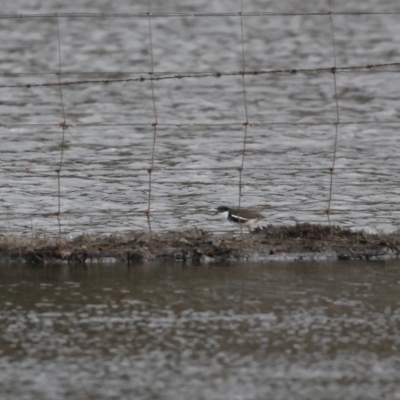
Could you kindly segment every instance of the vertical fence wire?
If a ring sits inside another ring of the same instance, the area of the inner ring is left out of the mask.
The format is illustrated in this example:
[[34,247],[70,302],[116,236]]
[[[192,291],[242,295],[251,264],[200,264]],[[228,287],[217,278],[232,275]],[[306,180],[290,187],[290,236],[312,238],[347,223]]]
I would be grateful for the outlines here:
[[326,211],[329,226],[331,226],[331,220],[330,216],[331,212],[331,208],[333,189],[333,182],[337,152],[338,136],[338,132],[340,121],[338,97],[336,71],[337,64],[336,55],[336,47],[334,26],[333,22],[332,13],[331,0],[327,0],[330,8],[330,16],[329,14],[331,32],[333,53],[333,59],[334,65],[331,71],[333,76],[334,92],[336,112],[335,131],[334,143],[332,165],[330,169],[330,181],[329,192],[328,207]]
[[[244,108],[246,120],[243,125],[244,125],[244,131],[242,153],[241,164],[237,168],[239,172],[239,188],[238,213],[240,213],[242,192],[242,178],[246,148],[249,122],[248,113],[247,98],[245,77],[246,65],[244,39],[243,19],[242,17],[243,7],[242,0],[241,0],[240,5],[241,5],[240,16],[241,37],[242,57],[242,82],[243,94]],[[240,224],[241,234],[242,232],[242,226]]]
[[59,124],[62,129],[62,135],[61,146],[60,161],[57,169],[56,170],[57,175],[58,191],[58,199],[57,216],[59,235],[58,239],[60,244],[62,231],[61,220],[61,172],[63,164],[65,145],[65,132],[68,127],[66,120],[65,109],[61,82],[62,68],[61,43],[60,37],[59,20],[56,14],[57,37],[58,43],[58,72],[57,74],[59,86],[58,84],[60,100],[63,121]]
[[152,175],[154,164],[155,152],[155,148],[157,136],[157,127],[158,123],[156,103],[155,99],[154,86],[153,74],[154,70],[153,47],[152,38],[151,15],[151,4],[149,4],[148,22],[149,28],[150,53],[151,67],[151,71],[150,73],[151,77],[150,81],[153,107],[154,118],[154,122],[151,124],[153,128],[153,136],[152,151],[151,162],[150,166],[147,170],[149,178],[148,195],[148,207],[144,214],[146,214],[149,231],[150,233],[152,232],[150,215],[151,211],[151,202],[152,180]]

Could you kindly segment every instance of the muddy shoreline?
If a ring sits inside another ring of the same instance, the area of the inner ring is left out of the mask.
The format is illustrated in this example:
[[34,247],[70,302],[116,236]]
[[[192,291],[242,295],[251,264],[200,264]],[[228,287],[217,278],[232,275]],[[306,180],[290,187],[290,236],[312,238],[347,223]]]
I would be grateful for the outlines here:
[[123,262],[129,264],[159,262],[168,261],[197,264],[228,262],[267,262],[271,261],[350,260],[394,259],[400,256],[400,231],[389,234],[374,234],[331,226],[304,223],[291,226],[264,226],[249,234],[246,230],[241,237],[230,232],[219,236],[199,229],[195,229],[160,234],[144,232],[136,232],[108,235],[82,235],[73,239],[61,238],[50,238],[43,236],[28,236],[0,235],[0,262],[5,263],[26,263],[35,265],[57,263],[81,264]]

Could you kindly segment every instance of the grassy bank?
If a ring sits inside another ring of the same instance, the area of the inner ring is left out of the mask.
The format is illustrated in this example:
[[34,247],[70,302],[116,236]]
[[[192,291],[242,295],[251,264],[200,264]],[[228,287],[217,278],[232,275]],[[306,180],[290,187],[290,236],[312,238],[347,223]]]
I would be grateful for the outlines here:
[[250,234],[244,231],[242,236],[230,233],[218,235],[198,229],[170,232],[160,234],[141,232],[107,235],[101,234],[82,235],[72,239],[36,235],[30,236],[0,235],[0,259],[4,262],[24,262],[32,264],[42,264],[64,262],[79,264],[107,261],[125,262],[131,264],[166,260],[193,263],[244,261],[270,261],[291,258],[295,260],[310,259],[320,259],[319,255],[328,255],[330,259],[348,260],[353,259],[396,258],[400,253],[400,233],[384,234],[373,234],[362,231],[355,231],[335,226],[317,225],[304,223],[291,226],[267,226],[257,229]]

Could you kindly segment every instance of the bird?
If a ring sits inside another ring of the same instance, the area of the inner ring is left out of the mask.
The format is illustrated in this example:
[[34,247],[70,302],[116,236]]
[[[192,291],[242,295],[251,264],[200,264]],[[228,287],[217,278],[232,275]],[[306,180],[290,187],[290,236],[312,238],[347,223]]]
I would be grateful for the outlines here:
[[227,218],[231,223],[236,223],[240,226],[246,226],[251,233],[251,226],[256,223],[265,218],[264,215],[252,210],[244,208],[232,208],[225,206],[219,206],[214,214],[214,215],[221,214]]

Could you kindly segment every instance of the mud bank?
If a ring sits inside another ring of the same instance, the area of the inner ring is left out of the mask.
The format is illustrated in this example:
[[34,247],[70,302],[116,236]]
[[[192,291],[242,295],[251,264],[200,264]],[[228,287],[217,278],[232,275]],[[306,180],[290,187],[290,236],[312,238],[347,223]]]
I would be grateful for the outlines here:
[[317,225],[305,223],[292,226],[264,226],[249,234],[246,230],[241,237],[230,233],[219,235],[197,229],[159,234],[140,232],[133,232],[126,234],[104,235],[82,235],[73,239],[35,236],[0,235],[0,260],[4,263],[17,263],[42,264],[59,263],[82,264],[114,262],[125,262],[129,264],[170,261],[194,264],[245,261],[253,262],[325,260],[353,260],[392,259],[400,256],[400,233],[382,234],[373,234],[362,231],[355,231],[334,226]]

